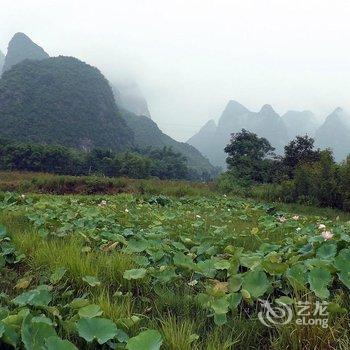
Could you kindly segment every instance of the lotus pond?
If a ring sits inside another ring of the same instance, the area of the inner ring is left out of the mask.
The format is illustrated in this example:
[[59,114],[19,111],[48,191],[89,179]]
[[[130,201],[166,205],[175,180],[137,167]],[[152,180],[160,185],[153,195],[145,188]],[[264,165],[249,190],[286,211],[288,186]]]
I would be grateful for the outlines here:
[[[0,195],[0,349],[127,349],[132,350],[181,349],[348,349],[350,345],[349,335],[350,241],[350,225],[346,220],[307,213],[300,214],[297,209],[282,211],[272,205],[220,195],[183,197],[149,196],[122,194],[114,196],[71,196],[25,195],[8,193]],[[295,308],[298,302],[327,302],[328,327],[298,325],[293,322],[268,327],[260,322],[258,313],[261,309],[261,299]]]

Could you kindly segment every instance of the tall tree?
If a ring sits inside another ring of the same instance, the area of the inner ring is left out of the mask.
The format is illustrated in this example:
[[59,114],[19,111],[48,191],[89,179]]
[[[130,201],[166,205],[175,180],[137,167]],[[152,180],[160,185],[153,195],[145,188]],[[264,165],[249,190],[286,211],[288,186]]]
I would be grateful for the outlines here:
[[274,149],[267,139],[258,137],[257,135],[244,129],[241,132],[232,134],[230,143],[224,149],[228,156],[226,160],[230,172],[238,179],[259,182],[266,182],[270,176],[269,172],[272,167],[268,166],[272,163],[272,158]]
[[304,163],[312,163],[320,160],[320,149],[314,149],[314,139],[306,135],[304,136],[298,136],[294,139],[287,145],[285,147],[284,151],[283,164],[286,168],[288,175],[292,178],[298,165]]

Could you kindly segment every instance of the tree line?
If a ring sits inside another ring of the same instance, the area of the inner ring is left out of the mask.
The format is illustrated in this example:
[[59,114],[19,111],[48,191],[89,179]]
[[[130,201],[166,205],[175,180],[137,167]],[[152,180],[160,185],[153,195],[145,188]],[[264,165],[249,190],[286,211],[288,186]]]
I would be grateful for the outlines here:
[[65,175],[101,175],[111,177],[120,177],[141,178],[156,177],[160,179],[185,179],[189,180],[200,179],[202,174],[200,174],[188,167],[186,159],[182,154],[175,152],[169,147],[165,147],[161,149],[148,149],[131,151],[119,153],[110,150],[96,149],[87,152],[79,151],[74,149],[61,146],[23,143],[0,139],[0,169],[12,171],[14,170],[21,171],[44,172]]
[[278,156],[274,153],[274,149],[266,138],[259,137],[253,133],[243,129],[241,132],[232,134],[231,141],[226,147],[228,171],[220,179],[221,183],[232,184],[248,188],[256,184],[263,184],[262,188],[269,192],[269,199],[276,199],[288,202],[293,202],[338,208],[343,210],[350,211],[350,156],[341,163],[335,162],[332,151],[328,149],[323,150],[314,147],[314,139],[308,136],[298,136],[285,146],[283,156]]

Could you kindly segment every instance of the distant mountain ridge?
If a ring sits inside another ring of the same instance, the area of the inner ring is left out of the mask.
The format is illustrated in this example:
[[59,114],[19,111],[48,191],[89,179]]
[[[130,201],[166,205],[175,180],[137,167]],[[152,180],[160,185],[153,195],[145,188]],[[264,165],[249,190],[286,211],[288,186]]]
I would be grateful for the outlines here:
[[195,147],[208,157],[212,164],[218,166],[225,167],[225,160],[226,156],[224,152],[224,148],[229,142],[231,133],[239,132],[243,129],[248,130],[268,139],[275,148],[278,153],[281,153],[288,137],[287,127],[281,117],[276,113],[270,105],[264,105],[259,112],[252,112],[236,101],[231,100],[225,108],[216,127],[214,120],[209,122],[195,135],[187,141],[187,142]]
[[289,111],[281,116],[286,125],[288,131],[288,135],[291,140],[297,135],[303,135],[307,134],[311,137],[314,137],[319,124],[314,114],[310,111]]
[[49,58],[49,55],[45,52],[43,48],[36,44],[27,36],[23,33],[16,33],[13,37],[9,43],[7,52],[4,63],[2,69],[2,73],[8,70],[13,66],[21,62],[26,59],[36,60],[40,60],[44,59]]
[[217,127],[214,119],[208,122],[194,135],[187,142],[195,147],[204,155],[208,157],[212,164],[217,166],[226,167],[225,163],[226,155],[223,148],[229,143],[231,133],[235,133],[245,129],[255,133],[259,136],[268,139],[272,146],[276,148],[276,153],[281,154],[285,145],[298,135],[306,135],[315,138],[315,145],[323,149],[328,148],[332,149],[336,160],[340,161],[350,154],[350,116],[340,108],[338,108],[328,116],[321,126],[315,116],[311,111],[289,111],[281,116],[276,113],[270,105],[264,105],[258,113],[249,111],[246,107],[235,101],[231,100],[225,108],[220,118]]
[[336,161],[340,161],[350,154],[350,116],[342,109],[338,107],[332,113],[328,115],[324,122],[318,129],[315,135],[316,145],[321,148],[329,148],[333,150]]

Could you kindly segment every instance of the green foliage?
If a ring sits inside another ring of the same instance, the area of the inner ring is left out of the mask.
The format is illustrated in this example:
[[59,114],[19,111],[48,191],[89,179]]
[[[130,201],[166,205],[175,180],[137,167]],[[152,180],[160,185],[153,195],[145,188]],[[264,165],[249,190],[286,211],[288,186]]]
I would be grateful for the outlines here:
[[117,334],[117,328],[115,324],[110,320],[103,318],[96,317],[92,318],[81,318],[77,323],[77,330],[80,336],[86,340],[87,342],[91,342],[95,340],[100,344],[104,344],[109,340],[114,338]]
[[152,330],[149,330],[142,332],[138,335],[135,337],[129,339],[126,346],[126,349],[131,350],[159,350],[163,342],[162,339],[161,335],[158,331]]
[[74,58],[61,56],[40,61],[26,60],[16,65],[2,75],[0,82],[0,107],[1,123],[0,136],[18,141],[67,146],[85,150],[95,148],[100,148],[118,150],[125,150],[133,144],[133,134],[122,118],[116,107],[113,94],[108,82],[99,70]]
[[[134,134],[134,142],[136,147],[141,150],[145,150],[145,154],[154,153],[165,152],[171,148],[175,154],[180,154],[186,158],[186,164],[188,168],[187,175],[190,179],[201,179],[207,181],[217,176],[220,171],[212,166],[206,158],[194,147],[186,143],[176,141],[161,131],[153,120],[142,116],[138,116],[125,110],[121,110],[121,114],[127,124]],[[169,166],[160,161],[157,165],[159,168],[157,177],[158,176],[163,179],[162,174]],[[183,171],[183,165],[178,169],[172,166],[173,171],[177,173]],[[158,157],[155,153],[154,157]]]
[[269,168],[273,161],[267,157],[271,156],[274,149],[265,138],[260,138],[255,134],[243,129],[240,133],[232,134],[230,143],[225,147],[225,151],[228,155],[226,160],[230,172],[238,179],[257,182],[267,182],[269,177]]
[[[240,147],[241,143],[234,140],[235,156],[229,161],[235,164],[236,172],[232,169],[220,176],[217,182],[217,187],[221,191],[273,201],[277,200],[289,203],[294,202],[325,207],[336,208],[349,211],[350,207],[350,158],[340,164],[335,163],[331,150],[314,150],[314,140],[306,136],[298,136],[285,147],[285,155],[280,159],[268,160],[262,159],[266,167],[252,167],[253,162],[247,163],[240,162],[241,158],[246,159],[249,153],[244,146]],[[249,137],[256,141],[256,137],[250,135]],[[263,181],[263,185],[256,184]],[[250,185],[254,182],[254,188]]]
[[0,140],[0,169],[5,170],[14,170],[42,172],[71,175],[83,175],[98,174],[111,177],[124,176],[132,178],[147,178],[151,176],[163,179],[186,179],[190,177],[188,168],[186,164],[186,159],[180,154],[174,152],[171,148],[156,149],[144,151],[140,153],[132,152],[127,152],[117,153],[109,150],[95,149],[88,152],[84,152],[71,149],[61,146],[51,146],[35,144],[23,144]]
[[304,136],[296,136],[289,144],[285,146],[284,156],[282,161],[287,173],[292,178],[297,167],[302,164],[308,164],[316,162],[320,160],[320,149],[314,150],[314,139],[310,138],[310,137],[306,135]]

